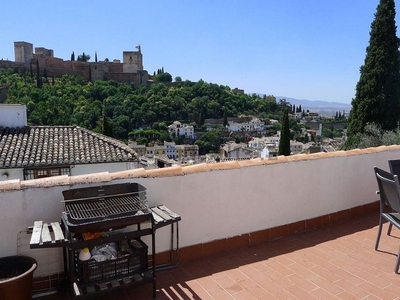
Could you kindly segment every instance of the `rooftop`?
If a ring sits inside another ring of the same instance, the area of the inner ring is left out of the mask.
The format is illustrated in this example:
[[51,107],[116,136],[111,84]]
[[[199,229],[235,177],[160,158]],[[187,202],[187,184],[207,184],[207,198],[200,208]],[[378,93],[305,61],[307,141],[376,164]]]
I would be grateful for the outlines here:
[[[1,241],[0,256],[24,254],[35,258],[39,264],[34,274],[35,279],[42,279],[53,286],[54,275],[60,275],[63,269],[62,248],[30,249],[26,228],[39,219],[47,223],[59,220],[63,207],[62,191],[73,188],[115,183],[136,182],[147,188],[146,197],[150,206],[163,204],[182,217],[179,226],[180,264],[175,268],[158,272],[158,299],[388,299],[395,299],[399,295],[398,276],[393,271],[400,238],[400,231],[394,230],[392,238],[384,235],[381,240],[379,251],[373,251],[378,221],[377,183],[373,171],[373,165],[388,170],[388,160],[399,158],[400,146],[393,145],[374,148],[269,158],[147,170],[140,169],[69,176],[65,175],[33,180],[12,180],[0,182],[0,237]],[[161,263],[170,249],[170,230],[165,226],[156,231],[157,262]],[[149,299],[151,287],[145,287],[110,293],[106,299]]]
[[78,126],[25,126],[13,128],[5,127],[0,127],[0,168],[16,168],[46,166],[67,165],[108,162],[133,161],[136,157],[135,151],[126,145],[119,141],[108,137],[104,135],[93,132]]
[[[398,249],[400,234],[399,230],[394,230],[391,237],[383,234],[379,251],[374,251],[374,244],[377,232],[378,212],[374,212],[321,228],[279,239],[251,247],[233,250],[205,258],[181,263],[175,268],[158,272],[157,299],[325,299],[400,299],[399,274],[392,273]],[[112,293],[95,299],[152,299],[151,285]],[[66,293],[37,298],[43,300],[69,299]],[[385,223],[383,233],[387,227]]]

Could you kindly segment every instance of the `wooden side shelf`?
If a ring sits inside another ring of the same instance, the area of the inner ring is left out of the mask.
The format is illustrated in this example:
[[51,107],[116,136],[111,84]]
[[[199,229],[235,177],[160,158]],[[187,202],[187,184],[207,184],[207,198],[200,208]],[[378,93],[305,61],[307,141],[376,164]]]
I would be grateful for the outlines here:
[[63,247],[69,245],[69,240],[64,237],[64,234],[59,222],[54,222],[50,223],[50,226],[42,221],[35,221],[33,227],[28,228],[28,232],[32,232],[30,243],[30,249],[40,248]]
[[[170,254],[170,259],[168,263],[163,264],[155,266],[158,269],[162,269],[175,267],[179,262],[179,228],[178,223],[181,219],[181,216],[175,213],[169,209],[164,205],[159,205],[149,208],[151,209],[154,222],[154,226],[156,230],[162,227],[169,225],[171,226],[171,231]],[[176,237],[176,245],[174,245],[174,237]],[[177,255],[174,259],[174,252]],[[176,224],[176,229],[175,226],[175,222]]]
[[180,221],[181,219],[180,215],[177,214],[168,209],[166,206],[162,205],[158,205],[150,208],[152,212],[156,228],[160,228],[171,224]]

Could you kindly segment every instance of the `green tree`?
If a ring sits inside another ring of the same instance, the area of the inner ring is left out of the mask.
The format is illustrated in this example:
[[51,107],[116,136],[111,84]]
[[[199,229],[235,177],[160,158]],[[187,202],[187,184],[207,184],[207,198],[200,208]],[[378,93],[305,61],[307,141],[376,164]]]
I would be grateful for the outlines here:
[[227,115],[227,110],[228,109],[224,108],[223,115],[223,125],[226,129],[226,126],[230,125],[228,124]]
[[146,138],[138,138],[136,141],[138,145],[143,145],[147,146],[148,142],[148,139]]
[[72,52],[71,57],[71,61],[75,61],[75,56],[74,52]]
[[40,71],[39,62],[40,61],[36,60],[36,75],[37,87],[40,88],[42,87],[42,80],[40,75]]
[[47,83],[48,76],[47,72],[47,68],[45,67],[43,71],[43,76],[46,80]]
[[221,133],[219,129],[213,129],[209,131],[208,131],[202,135],[201,135],[199,139],[196,140],[195,145],[199,145],[199,153],[203,155],[209,152],[213,152],[217,153],[219,150],[221,143]]
[[309,141],[309,135],[306,133],[304,136],[304,143],[308,143]]
[[383,130],[393,130],[397,128],[400,117],[400,67],[399,40],[396,35],[395,12],[395,5],[394,0],[380,0],[374,19],[371,25],[370,38],[369,45],[366,50],[366,55],[364,64],[360,69],[360,79],[356,86],[356,93],[355,97],[352,101],[352,109],[349,116],[348,139],[346,142],[346,148],[353,148],[355,136],[359,133],[363,133],[367,124],[372,123],[376,124]]
[[171,74],[170,74],[167,72],[164,72],[160,73],[155,76],[155,80],[161,82],[172,82],[172,78]]
[[288,111],[289,109],[286,105],[283,110],[281,137],[280,135],[278,154],[281,155],[289,156],[290,154],[290,135],[289,120]]
[[86,55],[83,51],[83,54],[82,55],[78,55],[78,57],[77,61],[86,62],[88,62],[90,59],[90,55]]

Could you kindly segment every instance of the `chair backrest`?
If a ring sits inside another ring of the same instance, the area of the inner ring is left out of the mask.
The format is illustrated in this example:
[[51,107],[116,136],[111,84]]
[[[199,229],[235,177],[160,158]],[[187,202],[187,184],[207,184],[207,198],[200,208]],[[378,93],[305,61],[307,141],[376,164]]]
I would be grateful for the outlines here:
[[400,159],[396,159],[398,160],[389,160],[388,162],[390,170],[391,173],[395,175],[400,176]]
[[400,213],[400,186],[398,176],[385,171],[375,166],[374,169],[378,184],[380,197],[382,202],[387,205],[393,210]]

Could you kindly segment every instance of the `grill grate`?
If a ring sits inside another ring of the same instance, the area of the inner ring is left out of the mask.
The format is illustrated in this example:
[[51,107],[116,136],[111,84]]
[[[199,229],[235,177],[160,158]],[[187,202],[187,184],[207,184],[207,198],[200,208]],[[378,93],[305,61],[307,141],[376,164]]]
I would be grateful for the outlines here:
[[62,219],[66,226],[74,233],[99,232],[114,229],[124,228],[130,225],[149,220],[151,220],[152,216],[146,197],[146,189],[138,183],[124,183],[72,189],[63,191],[64,201],[63,201],[65,210],[62,214]]
[[117,196],[104,198],[101,198],[94,200],[65,201],[65,209],[69,216],[70,220],[85,220],[89,221],[93,219],[105,218],[120,217],[127,215],[131,215],[139,212],[142,210],[147,209],[147,206],[142,202],[138,196],[134,195],[125,195],[121,196]]

